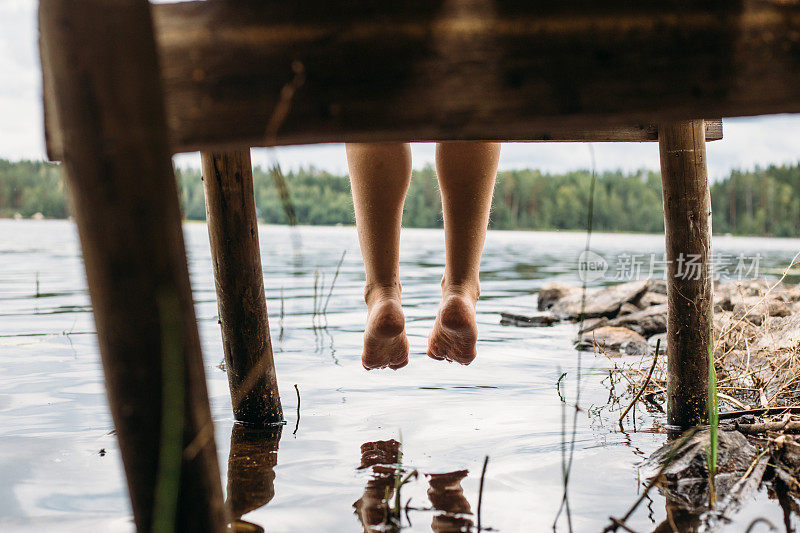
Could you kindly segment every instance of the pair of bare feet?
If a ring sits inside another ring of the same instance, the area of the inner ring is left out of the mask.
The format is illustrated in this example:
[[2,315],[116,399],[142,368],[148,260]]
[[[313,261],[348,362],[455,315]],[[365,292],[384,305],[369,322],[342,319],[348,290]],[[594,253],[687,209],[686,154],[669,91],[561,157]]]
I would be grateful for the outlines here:
[[[362,363],[367,370],[383,368],[400,369],[409,363],[409,343],[405,330],[405,319],[403,314],[399,287],[367,288],[365,295],[368,311],[365,329]],[[437,360],[443,360],[468,365],[475,359],[477,338],[476,305],[478,297],[477,289],[472,291],[459,287],[450,287],[443,284],[441,301],[433,329],[428,338],[427,356]]]

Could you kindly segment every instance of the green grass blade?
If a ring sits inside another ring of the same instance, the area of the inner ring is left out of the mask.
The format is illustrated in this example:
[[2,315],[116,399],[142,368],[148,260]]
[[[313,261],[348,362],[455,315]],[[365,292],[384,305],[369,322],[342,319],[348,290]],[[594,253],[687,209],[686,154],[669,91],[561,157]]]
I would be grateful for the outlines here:
[[708,401],[709,434],[710,438],[708,454],[709,488],[709,504],[713,509],[716,499],[715,482],[715,478],[717,467],[718,443],[718,403],[716,374],[714,362],[713,339],[713,331],[708,347],[709,374],[708,381],[709,390]]
[[180,308],[177,296],[174,292],[166,292],[158,295],[157,303],[162,332],[162,404],[159,461],[155,494],[153,522],[153,533],[170,533],[177,530],[176,521],[183,452],[184,391],[184,368],[183,345]]

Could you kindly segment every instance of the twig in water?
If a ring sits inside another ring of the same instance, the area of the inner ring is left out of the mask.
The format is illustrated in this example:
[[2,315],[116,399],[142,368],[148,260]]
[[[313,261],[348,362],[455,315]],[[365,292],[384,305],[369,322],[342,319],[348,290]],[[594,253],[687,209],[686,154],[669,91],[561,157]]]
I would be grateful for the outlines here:
[[[553,529],[555,530],[559,518],[563,510],[566,509],[568,529],[572,533],[572,526],[568,500],[568,488],[575,446],[577,427],[577,419],[580,408],[582,368],[582,351],[578,350],[577,359],[576,384],[576,396],[573,415],[569,452],[566,452],[566,435],[565,428],[562,428],[562,461],[563,493],[561,503],[553,523]],[[593,201],[596,182],[596,163],[593,145],[589,142],[588,147],[590,152],[592,167],[588,204],[587,227],[587,235],[585,252],[589,252],[593,225]],[[582,292],[580,316],[580,330],[584,329],[587,286],[587,279],[585,275],[582,284]],[[562,403],[562,412],[565,404]]]
[[280,316],[279,323],[280,327],[279,340],[283,340],[284,334],[284,315],[285,317],[284,308],[284,289],[285,288],[281,287],[280,292]]
[[614,532],[621,527],[627,530],[632,531],[624,524],[648,495],[650,491],[660,480],[678,452],[683,446],[698,430],[698,428],[691,428],[684,433],[677,441],[665,458],[661,467],[655,476],[650,481],[640,496],[621,519],[610,517],[612,524],[606,527],[602,533],[609,533]]
[[490,456],[486,455],[484,460],[480,479],[477,510],[477,530],[479,533],[482,529],[481,520],[481,512],[483,491],[485,475],[488,463],[489,457]]
[[564,396],[562,395],[561,390],[561,383],[563,379],[567,376],[567,372],[562,372],[557,381],[557,393],[562,403],[566,401]]
[[324,290],[325,280],[325,271],[319,271],[320,282],[319,285],[319,293],[316,298],[317,304],[316,312],[317,316],[321,316],[322,302],[323,304],[322,298]]
[[35,297],[38,298],[40,297],[40,288],[39,277],[39,273],[38,270],[35,274],[35,287],[36,291],[35,293]]
[[314,284],[313,303],[312,320],[312,324],[316,330],[317,301],[318,288],[319,282],[319,277],[320,273],[319,270],[316,270],[314,276]]
[[342,253],[341,257],[339,261],[328,293],[322,310],[322,314],[326,315],[328,304],[332,294],[333,289],[337,279],[344,259],[346,254],[346,248]]
[[646,388],[649,383],[651,379],[652,375],[657,363],[660,346],[660,338],[657,341],[653,362],[650,369],[645,381],[640,389],[636,394],[630,404],[625,410],[620,417],[619,420],[620,429],[623,430],[623,420],[632,407],[633,407]]
[[611,521],[618,527],[630,533],[638,533],[637,531],[628,526],[623,522],[615,518],[611,517]]
[[296,426],[293,432],[293,435],[296,435],[297,432],[299,427],[300,413],[300,396],[299,389],[297,384],[293,384],[296,392],[297,400],[297,409],[296,422]]
[[745,531],[745,533],[751,533],[755,525],[759,523],[763,523],[767,525],[770,529],[770,531],[777,531],[777,529],[771,521],[764,517],[760,517],[753,520]]

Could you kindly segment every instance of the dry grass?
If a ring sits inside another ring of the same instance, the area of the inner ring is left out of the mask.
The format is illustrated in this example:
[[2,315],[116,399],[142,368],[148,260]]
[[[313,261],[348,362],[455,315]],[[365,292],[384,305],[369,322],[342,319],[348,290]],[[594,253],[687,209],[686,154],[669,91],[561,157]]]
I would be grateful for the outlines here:
[[[780,283],[770,284],[760,281],[727,283],[716,289],[718,296],[715,301],[714,332],[714,354],[719,398],[724,410],[740,410],[761,407],[778,407],[800,404],[800,286],[789,287]],[[667,357],[661,356],[641,397],[643,402],[662,405],[665,399]],[[628,392],[635,395],[645,383],[653,361],[648,357],[625,368],[629,378]]]

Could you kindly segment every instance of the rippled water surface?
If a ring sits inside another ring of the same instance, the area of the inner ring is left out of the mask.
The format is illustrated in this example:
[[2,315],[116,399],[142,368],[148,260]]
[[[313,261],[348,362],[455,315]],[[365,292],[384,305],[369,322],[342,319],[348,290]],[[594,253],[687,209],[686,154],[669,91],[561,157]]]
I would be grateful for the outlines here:
[[[272,442],[251,443],[234,433],[226,376],[218,366],[223,358],[206,226],[190,222],[185,232],[224,486],[244,510],[257,506],[243,518],[270,531],[361,531],[376,511],[374,504],[391,484],[374,464],[397,454],[391,439],[402,442],[402,463],[422,474],[402,488],[403,522],[408,531],[452,531],[475,523],[481,468],[488,454],[482,506],[482,526],[502,531],[550,530],[562,497],[562,404],[555,384],[565,371],[562,392],[574,403],[577,354],[570,346],[577,327],[518,328],[499,326],[499,312],[534,312],[538,287],[554,278],[576,283],[575,262],[586,241],[582,233],[489,232],[482,270],[482,295],[478,310],[480,336],[478,359],[469,368],[433,361],[424,355],[438,300],[443,263],[443,234],[437,230],[404,230],[400,271],[412,353],[410,365],[399,371],[364,371],[359,362],[365,308],[361,299],[363,271],[354,228],[315,228],[260,227],[260,242],[277,369],[287,424]],[[0,530],[126,531],[133,530],[118,449],[106,403],[96,338],[74,225],[65,221],[0,221]],[[576,531],[601,531],[611,515],[622,516],[641,490],[637,464],[665,441],[652,415],[637,411],[635,426],[622,433],[615,423],[620,406],[610,406],[609,359],[583,354],[584,373],[570,485],[570,518]],[[800,248],[800,240],[716,238],[715,252],[762,254],[762,270],[770,274],[783,268]],[[662,235],[594,235],[591,248],[606,256],[623,253],[663,253]],[[242,487],[237,474],[227,481],[231,442],[255,457],[257,486]],[[665,518],[665,501],[655,490],[628,523],[639,532],[653,530]],[[782,521],[779,506],[760,493],[737,517],[730,531],[741,531],[754,516],[766,516],[779,525]],[[313,317],[315,276],[323,287],[322,304],[343,251],[346,255],[324,317]],[[301,394],[301,416],[297,425],[295,383]]]

